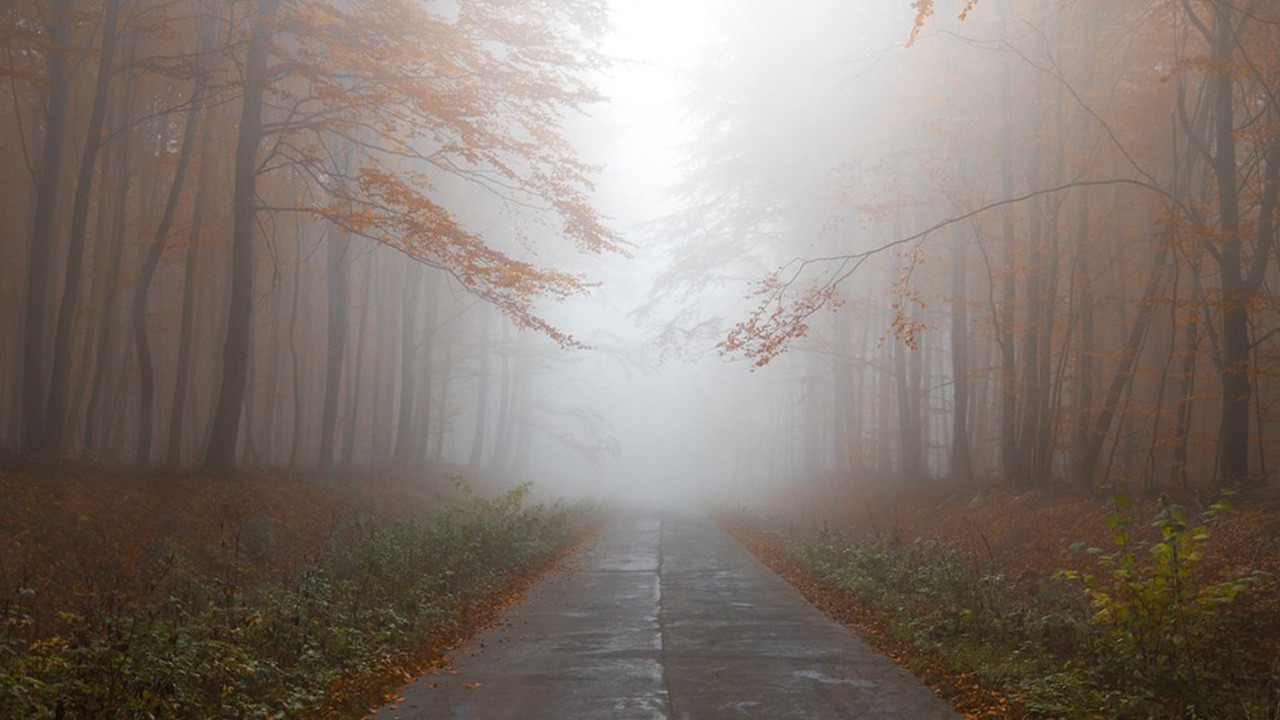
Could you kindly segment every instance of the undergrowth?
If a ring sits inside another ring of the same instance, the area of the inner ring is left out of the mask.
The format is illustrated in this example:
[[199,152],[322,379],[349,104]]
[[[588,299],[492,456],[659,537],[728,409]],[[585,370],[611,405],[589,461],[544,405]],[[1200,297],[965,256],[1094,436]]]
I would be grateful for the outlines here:
[[109,606],[59,614],[56,632],[46,632],[34,621],[40,599],[28,588],[11,589],[0,600],[0,717],[114,720],[141,718],[286,718],[318,716],[323,708],[362,710],[368,698],[356,691],[362,680],[375,682],[400,657],[421,655],[426,647],[456,639],[476,605],[502,601],[513,583],[532,568],[553,559],[589,526],[594,512],[586,506],[526,506],[526,487],[492,500],[470,499],[455,503],[424,519],[385,524],[366,518],[350,522],[334,534],[329,552],[288,581],[241,586],[253,570],[234,547],[227,549],[233,559],[219,575],[204,574],[171,548],[156,548],[151,573],[159,601],[125,611]]
[[1113,549],[1083,548],[1089,570],[1065,569],[1041,584],[1033,598],[1017,592],[996,567],[986,567],[958,549],[936,541],[922,539],[904,547],[883,536],[860,542],[829,530],[789,548],[795,560],[841,590],[854,604],[871,610],[879,627],[893,638],[917,650],[907,660],[925,674],[933,661],[1010,696],[1027,716],[1054,718],[1280,718],[1263,688],[1245,681],[1237,660],[1216,633],[1230,621],[1232,603],[1258,578],[1256,572],[1239,570],[1224,578],[1210,578],[1195,568],[1211,538],[1211,522],[1228,507],[1218,502],[1193,523],[1183,507],[1162,500],[1145,532],[1126,499],[1119,496],[1110,519]]

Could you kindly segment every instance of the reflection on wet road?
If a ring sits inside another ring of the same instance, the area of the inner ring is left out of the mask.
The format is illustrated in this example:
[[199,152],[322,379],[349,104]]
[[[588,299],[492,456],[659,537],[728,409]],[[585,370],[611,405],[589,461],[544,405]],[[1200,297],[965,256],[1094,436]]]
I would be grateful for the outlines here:
[[867,648],[855,635],[823,615],[704,516],[690,514],[622,515],[612,521],[570,570],[536,586],[522,603],[508,612],[508,623],[480,634],[454,655],[454,672],[427,675],[400,691],[405,699],[379,711],[376,720],[500,720],[507,719],[710,720],[718,718],[804,719],[951,720],[960,717],[897,665]]

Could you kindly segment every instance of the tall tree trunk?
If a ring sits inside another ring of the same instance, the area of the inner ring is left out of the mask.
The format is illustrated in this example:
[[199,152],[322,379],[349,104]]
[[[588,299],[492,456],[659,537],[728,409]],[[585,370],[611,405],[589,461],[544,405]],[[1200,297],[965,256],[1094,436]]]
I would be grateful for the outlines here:
[[327,334],[324,397],[321,424],[319,463],[321,470],[331,470],[334,466],[337,435],[337,421],[343,365],[347,351],[349,327],[350,288],[349,267],[350,239],[344,230],[333,227],[326,245],[328,298],[327,296]]
[[358,333],[349,381],[349,418],[344,428],[342,458],[342,466],[350,469],[355,463],[356,440],[360,422],[360,410],[364,394],[361,390],[361,376],[366,364],[366,351],[373,342],[370,332],[372,269],[374,258],[369,256],[365,261],[360,285],[359,316],[357,323]]
[[93,101],[89,116],[86,142],[81,156],[73,205],[66,271],[55,330],[46,430],[45,447],[54,451],[65,449],[67,439],[64,432],[70,412],[69,397],[72,354],[74,342],[73,323],[82,287],[84,253],[90,204],[108,104],[117,43],[119,13],[123,0],[105,0],[101,51]]
[[[86,281],[90,301],[85,309],[86,347],[79,362],[86,370],[73,376],[73,389],[68,403],[73,412],[65,432],[73,436],[77,430],[82,438],[80,448],[88,448],[88,442],[84,438],[91,434],[90,425],[85,419],[91,389],[97,385],[102,376],[102,358],[106,356],[105,330],[107,314],[103,311],[106,297],[114,296],[114,292],[108,293],[108,288],[114,289],[117,277],[109,277],[102,269],[118,247],[117,240],[124,241],[123,223],[117,224],[115,218],[127,213],[129,183],[125,169],[121,167],[129,141],[129,132],[117,141],[117,153],[105,153],[100,171],[103,177],[114,179],[112,202],[107,202],[105,198],[97,202],[91,248],[85,249],[90,267],[96,269]],[[119,125],[108,118],[108,128]]]
[[[1031,414],[1023,422],[1031,428],[1027,440],[1029,482],[1042,486],[1052,480],[1052,463],[1055,434],[1054,424],[1060,389],[1060,385],[1053,369],[1055,361],[1053,344],[1061,260],[1060,233],[1062,198],[1043,198],[1037,203],[1039,215],[1034,240],[1037,257],[1034,275],[1039,278],[1038,286],[1029,290],[1029,295],[1035,295],[1034,326],[1027,331],[1035,336],[1036,354],[1023,359],[1027,363],[1035,363],[1034,401],[1028,405]],[[1033,176],[1038,187],[1059,186],[1064,180],[1066,124],[1063,107],[1065,93],[1061,85],[1056,85],[1052,98],[1053,105],[1045,108],[1050,116],[1043,124],[1053,123],[1060,141],[1052,143],[1052,154],[1045,163],[1042,156],[1043,144],[1034,151]],[[1060,43],[1064,31],[1062,14],[1055,23],[1055,43]],[[1037,91],[1034,101],[1039,108],[1041,91]]]
[[299,309],[302,292],[303,225],[299,222],[295,227],[294,267],[288,336],[288,342],[291,364],[292,396],[293,403],[291,447],[289,457],[289,469],[296,469],[300,467],[302,452],[302,438],[304,437],[302,376],[300,359],[297,344],[297,335],[299,324]]
[[253,247],[257,209],[256,189],[259,149],[263,136],[263,99],[268,79],[271,38],[280,0],[257,0],[257,15],[249,43],[244,67],[245,87],[235,154],[234,175],[232,258],[232,272],[227,331],[222,354],[222,376],[209,444],[203,464],[206,471],[226,473],[234,468],[248,369],[253,287]]
[[453,356],[454,338],[450,333],[438,337],[443,340],[442,376],[436,424],[437,431],[431,457],[437,461],[443,461],[445,449],[445,437],[449,428],[449,405],[450,389],[453,372]]
[[853,394],[852,339],[851,321],[843,317],[836,317],[835,322],[835,341],[836,355],[832,360],[833,388],[832,427],[833,437],[831,461],[836,478],[844,479],[850,476],[852,441],[850,435],[851,417],[859,400]]
[[489,465],[491,475],[500,477],[506,472],[510,457],[514,406],[514,388],[512,364],[514,350],[510,335],[510,323],[504,321],[500,332],[499,399],[494,446]]
[[249,357],[246,381],[246,398],[243,409],[240,436],[237,443],[241,449],[240,466],[251,468],[259,467],[258,445],[257,440],[260,434],[257,429],[257,409],[259,400],[258,385],[258,369],[260,362],[257,346],[260,342],[255,332],[251,330],[249,344]]
[[279,423],[277,419],[282,402],[280,390],[281,362],[283,351],[283,335],[287,330],[284,319],[284,288],[276,288],[270,303],[270,318],[266,330],[269,335],[268,349],[266,356],[263,389],[259,396],[263,402],[261,432],[255,436],[262,445],[259,454],[265,467],[277,467],[280,454],[277,445],[279,434]]
[[1248,291],[1241,273],[1242,250],[1240,234],[1238,173],[1234,119],[1234,31],[1231,8],[1214,5],[1213,10],[1213,36],[1211,46],[1211,83],[1210,96],[1214,117],[1214,171],[1218,191],[1219,231],[1222,237],[1219,260],[1223,300],[1221,317],[1222,353],[1222,407],[1219,440],[1219,481],[1226,485],[1238,484],[1247,478],[1250,430],[1249,407],[1251,388],[1249,374]]
[[[1196,383],[1196,358],[1199,347],[1199,317],[1197,312],[1192,312],[1185,331],[1180,367],[1178,378],[1182,388],[1179,392],[1175,423],[1175,435],[1171,465],[1173,480],[1185,490],[1189,485],[1188,462],[1188,449],[1194,406]],[[1198,250],[1193,250],[1189,270],[1193,274],[1192,287],[1196,292],[1191,303],[1200,304],[1204,302],[1198,291],[1199,283],[1195,278],[1201,270],[1201,258]]]
[[[1022,330],[1023,350],[1019,359],[1021,373],[1019,421],[1017,425],[1017,479],[1021,486],[1037,486],[1048,479],[1039,475],[1036,452],[1040,435],[1041,406],[1046,402],[1048,378],[1042,375],[1042,358],[1047,360],[1049,349],[1041,344],[1046,307],[1052,299],[1048,294],[1048,262],[1044,252],[1046,243],[1045,200],[1038,198],[1029,202],[1026,241],[1029,251],[1026,273],[1024,326]],[[1026,155],[1026,184],[1030,187],[1045,187],[1042,137],[1047,118],[1043,114],[1043,96],[1041,84],[1032,82],[1031,91],[1028,136],[1034,140]]]
[[[912,446],[907,456],[915,463],[908,477],[910,481],[923,484],[928,478],[928,445],[924,419],[927,399],[924,362],[932,345],[931,338],[927,332],[921,332],[918,347],[911,350],[908,360],[908,383],[909,401],[907,406],[909,413],[909,439]],[[915,327],[924,327],[920,309],[917,305],[912,308],[912,322]]]
[[[199,100],[203,92],[203,82],[198,79],[190,101],[176,166],[162,214],[143,262],[139,279],[135,286],[132,315],[132,326],[139,373],[139,412],[138,435],[134,456],[135,465],[144,466],[150,464],[154,427],[155,402],[154,397],[155,374],[146,322],[148,294],[172,226],[184,187],[194,145],[200,110]],[[201,54],[208,50],[204,42],[198,43]]]
[[1043,479],[1035,476],[1035,446],[1039,431],[1037,424],[1044,389],[1044,379],[1039,376],[1041,347],[1040,325],[1043,320],[1042,294],[1046,281],[1044,269],[1045,261],[1041,247],[1043,240],[1043,225],[1040,219],[1041,208],[1037,202],[1032,206],[1027,239],[1031,249],[1028,261],[1024,326],[1022,330],[1023,350],[1019,358],[1021,379],[1019,400],[1021,404],[1016,438],[1017,450],[1017,475],[1020,486],[1037,486]]
[[886,441],[876,443],[876,467],[882,480],[893,476],[893,445],[888,439],[897,419],[894,414],[896,393],[900,382],[894,358],[899,342],[893,342],[891,347],[885,350],[887,360],[891,363],[889,371],[875,374],[878,385],[879,400],[877,404],[880,411],[875,432]]
[[[102,298],[101,309],[92,327],[96,327],[92,371],[86,382],[89,388],[88,401],[78,400],[85,405],[82,446],[92,452],[98,448],[102,425],[100,421],[107,386],[117,365],[115,359],[120,355],[116,341],[117,311],[123,279],[122,266],[130,213],[129,194],[135,183],[133,163],[133,133],[123,131],[116,141],[113,186],[114,198],[106,215],[110,217],[109,232],[104,233],[97,244],[106,250],[107,255],[105,272],[99,272],[94,288]],[[131,73],[126,79],[121,103],[112,104],[118,117],[113,125],[122,127],[131,120],[137,77]]]
[[46,29],[48,40],[46,71],[49,92],[44,117],[44,135],[29,244],[20,387],[22,398],[21,450],[24,455],[35,451],[46,438],[46,425],[48,368],[46,363],[47,301],[56,288],[52,283],[52,267],[56,244],[57,208],[61,185],[62,164],[66,141],[70,76],[66,54],[72,45],[70,32],[72,0],[50,0],[50,21]]
[[519,481],[527,480],[530,472],[530,464],[532,424],[531,416],[533,410],[531,396],[532,378],[526,372],[518,379],[516,394],[516,408],[513,419],[514,431],[517,435],[512,463],[508,470],[512,479]]
[[[1076,302],[1072,311],[1079,324],[1079,335],[1076,341],[1074,383],[1076,411],[1070,444],[1070,470],[1072,483],[1083,488],[1092,483],[1092,466],[1082,471],[1083,463],[1081,459],[1087,451],[1093,409],[1094,373],[1094,356],[1096,349],[1095,306],[1091,258],[1093,250],[1090,243],[1091,189],[1086,187],[1078,189],[1080,206],[1076,217],[1072,301]],[[1091,119],[1087,107],[1081,106],[1076,113],[1076,155],[1083,164],[1089,157]],[[1094,37],[1094,25],[1098,18],[1097,13],[1085,12],[1081,34],[1083,47],[1090,47]],[[1093,71],[1093,53],[1081,53],[1080,75],[1088,78]]]
[[191,370],[197,305],[197,290],[199,286],[198,259],[203,229],[212,199],[213,170],[216,164],[213,159],[214,139],[216,135],[212,127],[207,127],[201,140],[200,169],[190,227],[186,237],[188,243],[185,255],[182,288],[182,300],[176,364],[171,405],[169,410],[166,464],[172,468],[180,467],[183,430],[186,423],[186,405],[192,390]]
[[1076,399],[1077,411],[1072,453],[1072,467],[1076,486],[1085,487],[1091,485],[1093,468],[1090,462],[1086,468],[1085,458],[1089,446],[1093,405],[1094,358],[1096,342],[1094,298],[1089,239],[1089,192],[1085,189],[1082,196],[1076,246],[1078,281],[1076,285],[1079,299],[1076,310],[1080,325],[1080,333],[1076,355]]
[[922,453],[917,422],[919,397],[914,394],[916,386],[915,378],[916,374],[915,365],[918,361],[919,348],[911,349],[912,357],[908,363],[906,343],[900,338],[894,338],[892,342],[893,375],[895,379],[900,460],[900,469],[904,483],[914,486],[922,481]]
[[420,305],[423,270],[419,263],[411,262],[406,270],[402,297],[400,339],[401,351],[400,365],[401,381],[395,446],[392,456],[392,465],[398,468],[408,468],[418,453],[419,434],[415,431],[414,421],[421,413],[417,411],[417,381],[420,371],[417,354],[419,345],[423,342],[425,331],[418,325],[418,309]]
[[[370,468],[385,470],[390,466],[394,450],[397,386],[399,353],[395,352],[397,330],[401,325],[401,319],[394,316],[401,310],[398,303],[381,303],[371,299],[376,305],[370,312],[375,312],[377,333],[373,336],[370,388],[373,401],[371,406]],[[371,284],[376,281],[381,289],[389,283],[381,279],[391,274],[386,264],[375,257],[370,261],[378,261],[379,268],[374,272]]]
[[968,345],[968,314],[967,269],[964,227],[957,224],[953,231],[953,242],[951,256],[951,290],[952,302],[951,325],[951,361],[953,381],[953,405],[954,419],[952,425],[951,455],[949,465],[950,477],[953,484],[965,487],[973,485],[973,475],[968,426],[970,395]]
[[417,452],[415,461],[418,467],[427,467],[429,460],[429,445],[433,408],[432,387],[437,331],[436,325],[438,312],[439,294],[439,284],[428,275],[426,293],[426,308],[421,341],[424,345],[419,352],[416,370],[421,376],[419,385],[420,405],[415,414],[416,418],[415,427]]
[[[1018,422],[1017,371],[1013,329],[1015,319],[1016,299],[1015,241],[1012,214],[1005,211],[1001,219],[1002,253],[1002,288],[999,324],[997,338],[1001,351],[1001,458],[1002,472],[1006,482],[1016,484],[1022,480],[1018,477],[1017,446]],[[1013,156],[1014,139],[1012,89],[1012,59],[1007,56],[1001,60],[1000,79],[1000,93],[1002,112],[1000,171],[1002,197],[1012,198],[1014,191]],[[999,11],[999,35],[1004,39],[1009,37],[1008,20],[1012,14],[1011,3],[1005,0]]]
[[1058,207],[1054,207],[1047,224],[1047,265],[1044,275],[1043,304],[1038,331],[1040,352],[1038,359],[1039,399],[1036,408],[1035,434],[1032,439],[1032,475],[1036,483],[1043,484],[1052,480],[1056,412],[1060,405],[1061,382],[1054,370],[1053,341],[1055,326],[1061,257],[1060,246]]
[[[861,337],[855,346],[851,346],[850,353],[855,347],[859,354],[856,369],[856,377],[846,410],[851,415],[846,432],[847,437],[846,452],[848,456],[848,465],[851,479],[855,474],[862,474],[867,468],[867,454],[863,442],[865,422],[864,414],[872,403],[864,401],[868,398],[867,383],[869,363],[866,359],[870,353],[867,346],[867,339],[871,331],[868,323],[862,323]],[[853,372],[853,355],[849,359],[849,369]]]
[[1167,243],[1161,239],[1146,286],[1129,330],[1125,346],[1092,429],[1078,468],[1083,477],[1091,477],[1114,418],[1120,407],[1123,393],[1132,378],[1136,363],[1146,337],[1156,306],[1155,299],[1163,285],[1169,251]]
[[477,343],[477,395],[476,418],[472,444],[468,462],[468,469],[475,473],[480,469],[486,442],[486,433],[488,422],[489,388],[491,352],[490,333],[492,310],[486,306],[479,307],[481,314]]

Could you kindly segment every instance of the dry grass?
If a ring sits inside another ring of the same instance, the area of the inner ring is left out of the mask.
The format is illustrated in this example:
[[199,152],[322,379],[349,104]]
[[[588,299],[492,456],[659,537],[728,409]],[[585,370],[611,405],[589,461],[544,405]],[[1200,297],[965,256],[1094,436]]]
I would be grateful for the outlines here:
[[445,494],[440,485],[409,478],[365,479],[342,488],[296,478],[263,475],[230,477],[155,473],[141,475],[95,469],[65,468],[0,469],[0,495],[6,499],[0,509],[0,599],[25,587],[36,592],[37,623],[47,627],[57,612],[124,610],[153,600],[156,565],[175,552],[203,572],[247,587],[268,579],[286,579],[303,566],[314,562],[329,545],[332,531],[359,514],[392,521],[441,505]]
[[[219,594],[227,587],[227,636],[217,638],[232,645],[242,629],[278,621],[271,599],[296,587],[299,569],[315,572],[352,531],[382,525],[430,530],[418,524],[459,492],[452,479],[429,483],[420,478],[361,477],[340,488],[293,478],[269,476],[235,477],[118,474],[99,470],[64,469],[0,470],[0,491],[8,498],[0,512],[0,618],[20,618],[11,638],[34,647],[43,637],[83,635],[101,619],[154,615],[165,603],[165,576],[172,557]],[[420,617],[424,629],[410,640],[389,644],[373,637],[377,630],[353,625],[342,642],[360,641],[377,650],[358,657],[338,646],[332,666],[295,668],[288,687],[304,694],[331,671],[341,671],[320,702],[289,716],[324,718],[354,717],[369,707],[394,698],[393,688],[417,674],[442,664],[445,652],[493,621],[535,581],[583,544],[598,528],[598,521],[571,508],[526,527],[530,537],[492,535],[508,527],[496,512],[514,512],[517,507],[471,500],[447,506],[477,514],[455,533],[439,535],[441,569],[457,586],[432,607],[448,614]],[[491,577],[492,563],[469,555],[461,545],[475,522],[500,546],[483,551],[498,554],[511,568]],[[414,572],[375,579],[403,584],[416,602],[415,581],[430,574]],[[523,561],[527,540],[555,544]],[[95,717],[93,709],[73,705],[67,709],[73,717]],[[256,606],[250,590],[271,583]],[[557,537],[564,530],[580,533],[575,537]],[[355,581],[357,589],[367,587],[366,578]],[[278,663],[280,678],[289,667]]]
[[[870,615],[848,607],[848,599],[782,556],[769,537],[804,536],[828,527],[856,537],[884,536],[905,547],[919,540],[938,540],[962,550],[978,573],[1001,574],[1010,581],[1011,591],[1029,600],[1060,569],[1089,567],[1093,559],[1070,547],[1077,543],[1104,548],[1112,547],[1106,520],[1113,509],[1106,494],[1065,493],[1051,490],[1023,491],[999,490],[977,493],[866,488],[845,488],[789,494],[771,504],[771,512],[758,527],[737,529],[737,533],[774,567],[831,614],[881,639],[887,635],[868,624]],[[1238,680],[1261,688],[1263,697],[1275,694],[1280,654],[1280,505],[1268,496],[1236,497],[1233,509],[1213,521],[1206,557],[1198,568],[1208,578],[1223,578],[1242,568],[1262,571],[1261,579],[1236,603],[1230,624],[1223,630],[1223,645],[1231,649],[1248,675]],[[965,678],[949,677],[943,668],[934,674],[935,685],[973,717],[996,717],[1009,710],[1000,694],[968,687]],[[1156,498],[1137,499],[1129,511],[1142,522],[1156,513]],[[1194,495],[1178,498],[1195,517],[1211,500],[1206,492],[1203,502]],[[906,648],[886,648],[895,653],[910,653]]]

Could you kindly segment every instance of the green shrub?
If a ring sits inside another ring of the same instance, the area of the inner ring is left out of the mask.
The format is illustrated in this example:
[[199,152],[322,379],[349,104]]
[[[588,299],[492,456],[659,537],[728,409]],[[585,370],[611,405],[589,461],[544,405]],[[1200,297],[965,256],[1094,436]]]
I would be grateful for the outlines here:
[[1257,572],[1239,572],[1215,582],[1199,570],[1213,520],[1228,508],[1226,503],[1217,503],[1192,524],[1184,508],[1161,498],[1149,539],[1139,536],[1126,498],[1120,497],[1108,521],[1115,547],[1111,553],[1089,548],[1109,573],[1100,576],[1076,570],[1060,571],[1029,598],[1016,593],[1002,574],[980,566],[958,549],[932,539],[901,546],[882,536],[859,542],[830,531],[790,546],[793,557],[873,613],[891,636],[919,650],[918,671],[940,658],[945,666],[1013,696],[1029,715],[1049,718],[1268,717],[1256,692],[1234,683],[1227,656],[1213,642],[1232,602],[1256,580]]
[[1139,535],[1129,498],[1121,494],[1113,498],[1115,508],[1106,521],[1112,532],[1112,552],[1076,545],[1097,558],[1108,573],[1101,575],[1075,570],[1061,571],[1061,576],[1081,583],[1093,610],[1090,620],[1103,631],[1109,641],[1108,654],[1128,671],[1138,669],[1153,677],[1180,683],[1194,679],[1206,669],[1215,633],[1222,625],[1227,607],[1259,577],[1255,571],[1241,571],[1224,580],[1213,581],[1196,571],[1211,537],[1210,524],[1231,506],[1223,499],[1203,512],[1198,523],[1190,522],[1186,509],[1161,495],[1151,528],[1155,530],[1153,538]]
[[57,636],[29,637],[29,594],[18,594],[6,605],[0,637],[0,717],[121,720],[139,718],[286,718],[300,716],[321,706],[336,683],[366,671],[396,649],[425,643],[458,627],[460,613],[538,563],[550,559],[584,530],[595,512],[587,506],[526,506],[527,487],[492,500],[472,498],[424,519],[382,525],[364,517],[335,532],[330,553],[288,582],[267,583],[248,592],[226,579],[248,575],[248,567],[216,577],[200,573],[170,551],[162,554],[155,587],[168,599],[127,616],[102,612],[91,617],[66,615]]
[[[983,569],[957,548],[934,539],[920,540],[901,548],[883,536],[856,543],[833,532],[825,532],[814,540],[793,546],[795,558],[850,594],[854,601],[876,612],[892,637],[922,650],[921,658],[943,658],[949,668],[972,675],[988,686],[1001,688],[1020,699],[1032,714],[1057,718],[1084,718],[1107,706],[1089,681],[1089,672],[1067,666],[1053,648],[1086,646],[1083,623],[1076,621],[1080,605],[1048,591],[1043,606],[1034,606],[1018,600],[1002,574]],[[927,663],[919,663],[918,671],[928,671]]]

